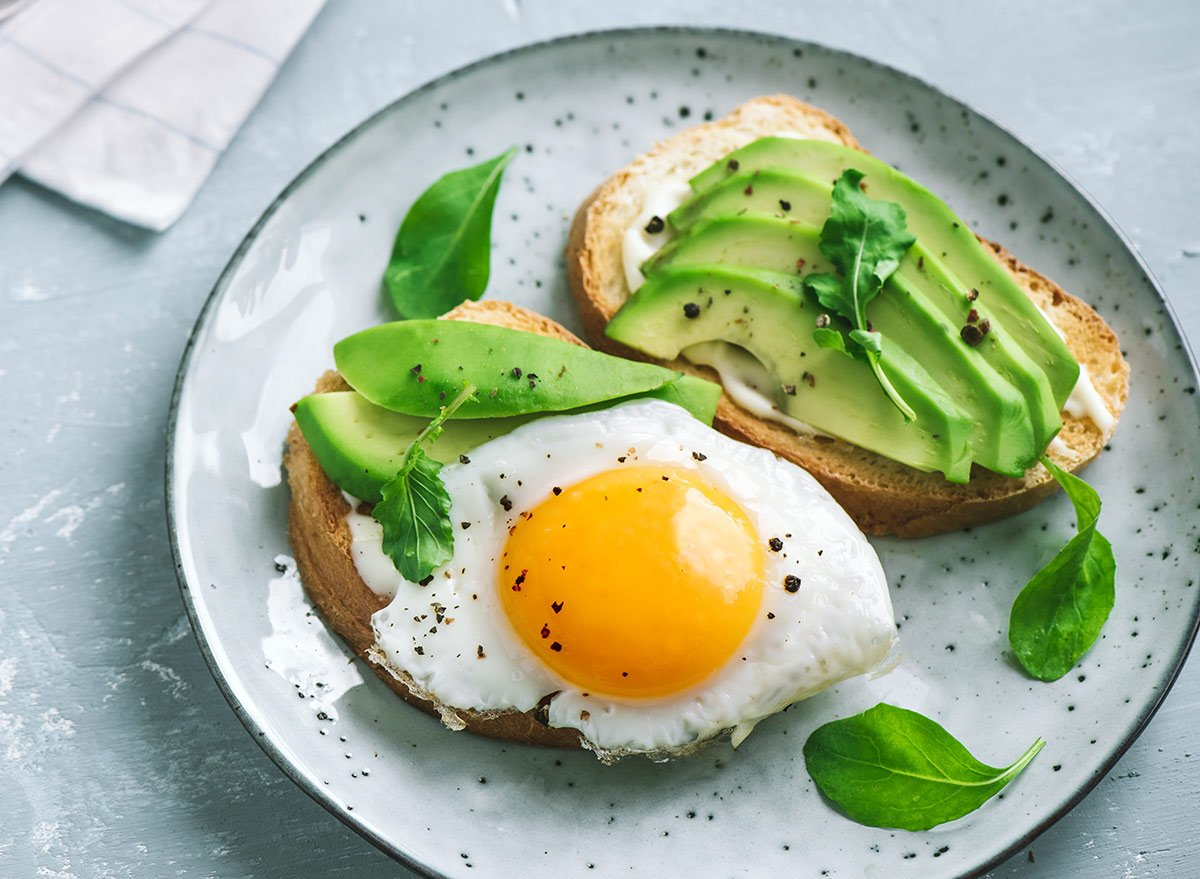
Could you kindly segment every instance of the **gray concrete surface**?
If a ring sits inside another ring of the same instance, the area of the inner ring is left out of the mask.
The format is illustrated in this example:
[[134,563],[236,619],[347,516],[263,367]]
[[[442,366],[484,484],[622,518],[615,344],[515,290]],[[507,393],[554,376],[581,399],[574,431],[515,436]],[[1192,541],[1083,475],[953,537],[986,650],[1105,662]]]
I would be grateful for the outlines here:
[[[362,118],[427,79],[486,54],[573,31],[638,24],[708,24],[768,30],[853,50],[905,69],[976,105],[1057,162],[1099,200],[1149,260],[1192,340],[1200,340],[1200,174],[1200,7],[1185,0],[1032,2],[829,2],[484,0],[433,3],[331,0],[184,220],[164,235],[146,234],[76,207],[19,179],[0,187],[0,794],[0,876],[93,879],[104,877],[308,877],[409,875],[303,795],[257,748],[218,693],[188,628],[172,570],[163,512],[164,431],[174,371],[195,316],[236,243],[277,192],[326,145]],[[1098,788],[1072,813],[992,876],[1025,878],[1200,876],[1200,665],[1194,657],[1151,726]]]

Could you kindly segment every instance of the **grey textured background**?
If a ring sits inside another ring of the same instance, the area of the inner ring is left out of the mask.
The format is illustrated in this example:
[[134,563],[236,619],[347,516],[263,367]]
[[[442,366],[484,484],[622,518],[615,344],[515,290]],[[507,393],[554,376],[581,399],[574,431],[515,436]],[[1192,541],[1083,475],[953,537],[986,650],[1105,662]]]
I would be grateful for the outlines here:
[[[392,99],[453,67],[513,46],[580,30],[639,24],[723,25],[773,31],[863,53],[925,78],[990,115],[1055,161],[1092,193],[1135,242],[1164,287],[1190,338],[1200,340],[1200,176],[1200,6],[1187,0],[1019,2],[825,2],[482,0],[434,3],[331,0],[184,220],[163,236],[143,233],[76,207],[19,180],[0,187],[0,584],[0,876],[99,879],[103,877],[287,877],[408,875],[295,789],[254,744],[219,695],[188,628],[172,570],[163,512],[164,429],[175,368],[195,316],[238,240],[281,188],[334,138]],[[991,874],[1036,879],[1066,875],[1096,877],[1194,876],[1200,871],[1200,665],[1193,659],[1150,727],[1093,794],[1024,853]]]

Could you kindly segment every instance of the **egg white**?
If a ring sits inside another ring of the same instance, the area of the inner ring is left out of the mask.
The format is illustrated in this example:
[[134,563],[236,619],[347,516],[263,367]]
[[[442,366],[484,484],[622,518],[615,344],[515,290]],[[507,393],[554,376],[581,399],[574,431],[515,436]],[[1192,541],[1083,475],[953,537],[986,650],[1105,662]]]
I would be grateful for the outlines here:
[[[462,728],[456,709],[529,711],[552,692],[547,713],[551,726],[576,728],[601,756],[635,752],[674,753],[732,728],[736,745],[758,721],[841,680],[880,669],[887,663],[896,639],[890,596],[877,555],[850,518],[807,472],[769,452],[737,442],[700,423],[679,406],[648,399],[589,413],[541,418],[472,450],[468,462],[448,465],[440,472],[449,494],[455,533],[454,558],[424,586],[404,580],[381,552],[379,526],[370,518],[351,512],[354,556],[360,572],[374,590],[394,596],[390,604],[373,616],[377,660],[411,678],[417,690],[437,703],[448,726]],[[608,469],[659,463],[695,472],[738,503],[756,528],[766,556],[764,597],[759,615],[740,648],[720,670],[685,692],[653,699],[621,699],[584,693],[541,664],[512,629],[497,590],[497,561],[518,515],[542,502],[556,486],[565,488]],[[801,578],[802,586],[794,595],[783,588],[786,574]],[[782,551],[766,550],[771,537],[783,539]]]

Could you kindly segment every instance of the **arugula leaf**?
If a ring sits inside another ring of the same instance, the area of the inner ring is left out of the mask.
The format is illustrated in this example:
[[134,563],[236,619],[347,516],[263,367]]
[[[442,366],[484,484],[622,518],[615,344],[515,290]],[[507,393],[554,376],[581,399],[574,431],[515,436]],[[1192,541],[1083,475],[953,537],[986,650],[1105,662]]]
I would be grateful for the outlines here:
[[442,410],[408,446],[399,472],[382,487],[382,500],[373,508],[372,515],[382,526],[383,534],[382,548],[405,579],[412,582],[421,582],[431,575],[432,571],[452,558],[454,542],[450,513],[451,500],[439,475],[443,465],[427,456],[422,448],[423,442],[435,440],[442,431],[444,422],[476,391],[475,385],[467,384],[454,400]]
[[840,331],[830,328],[818,328],[813,331],[813,338],[819,347],[833,349],[852,356],[857,352],[847,348],[845,336]]
[[856,169],[847,169],[834,184],[830,215],[823,226],[820,237],[820,251],[842,275],[841,280],[830,274],[820,273],[807,276],[805,285],[824,307],[850,323],[849,344],[834,342],[824,326],[814,333],[818,346],[842,350],[849,354],[862,351],[889,398],[909,422],[917,417],[884,373],[879,362],[883,344],[880,334],[870,330],[865,313],[866,305],[878,294],[916,239],[907,229],[905,212],[899,204],[869,198],[859,187],[864,174]]
[[1037,572],[1017,597],[1010,614],[1009,640],[1018,661],[1031,676],[1041,681],[1054,681],[1066,675],[1095,642],[1115,603],[1115,561],[1111,545],[1096,529],[1101,503],[1097,492],[1084,481],[1060,468],[1043,455],[1041,462],[1062,487],[1074,506],[1078,524],[1077,533],[1049,563]]
[[922,831],[959,818],[979,808],[1021,772],[1046,743],[1040,737],[1010,766],[996,769],[981,762],[939,724],[915,712],[882,703],[861,714],[824,724],[811,734],[803,749],[807,770],[826,797],[851,819],[870,826]]
[[502,175],[518,149],[514,147],[500,155],[475,166],[447,173],[426,190],[410,208],[398,232],[384,277],[384,284],[397,311],[407,317],[437,317],[467,299],[478,299],[486,289],[490,271],[490,247],[492,215]]

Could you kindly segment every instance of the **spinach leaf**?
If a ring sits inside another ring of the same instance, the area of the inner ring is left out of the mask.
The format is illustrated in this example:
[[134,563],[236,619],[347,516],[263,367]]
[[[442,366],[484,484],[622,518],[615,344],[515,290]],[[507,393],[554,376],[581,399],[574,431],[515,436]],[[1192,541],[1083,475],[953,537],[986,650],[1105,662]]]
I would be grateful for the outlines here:
[[1077,519],[1077,533],[1050,562],[1033,577],[1017,597],[1010,614],[1009,640],[1018,661],[1031,676],[1041,681],[1053,681],[1063,677],[1092,646],[1115,603],[1115,561],[1111,545],[1096,529],[1101,506],[1099,495],[1084,481],[1060,468],[1043,455],[1041,461],[1062,487],[1074,506]]
[[564,412],[635,397],[655,396],[681,405],[705,423],[711,423],[721,391],[719,385],[652,364],[626,360],[559,339],[491,325],[461,321],[407,320],[375,326],[340,341],[333,347],[337,369],[353,388],[377,406],[410,415],[429,417],[467,381],[478,386],[480,393],[462,407],[456,418],[494,418],[540,412]]
[[979,808],[1020,773],[1046,743],[1039,737],[1014,764],[1000,769],[983,764],[939,724],[915,712],[882,703],[861,714],[824,724],[811,734],[803,750],[808,771],[825,796],[854,821],[871,826],[923,831],[959,818]]
[[397,311],[406,317],[436,317],[468,299],[478,299],[486,289],[490,270],[490,246],[492,214],[503,172],[518,150],[514,147],[502,154],[475,166],[447,173],[427,189],[410,208],[398,232],[384,277],[384,284]]
[[880,291],[916,239],[907,229],[905,212],[899,204],[871,199],[859,188],[864,174],[855,169],[846,169],[833,187],[831,213],[820,231],[820,250],[841,274],[842,279],[823,273],[807,276],[805,285],[831,313],[850,323],[849,344],[844,339],[834,342],[827,327],[819,328],[814,335],[819,346],[864,355],[888,397],[910,422],[916,415],[885,375],[879,361],[883,346],[881,335],[871,330],[865,315],[866,306]]
[[408,447],[399,472],[382,487],[382,500],[373,508],[372,515],[381,525],[383,532],[382,548],[405,579],[412,582],[420,582],[452,557],[454,542],[450,513],[451,499],[439,475],[443,465],[427,456],[421,446],[425,441],[437,439],[447,418],[474,394],[476,387],[469,384],[417,436]]

